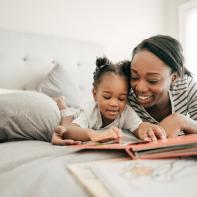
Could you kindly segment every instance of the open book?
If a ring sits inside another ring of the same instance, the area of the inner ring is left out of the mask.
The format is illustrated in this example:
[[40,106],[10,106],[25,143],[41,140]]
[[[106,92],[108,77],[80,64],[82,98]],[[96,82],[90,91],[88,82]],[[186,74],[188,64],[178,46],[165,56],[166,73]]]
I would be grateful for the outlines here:
[[157,197],[176,196],[183,197],[187,196],[192,197],[196,197],[197,166],[197,162],[196,158],[189,158],[170,159],[142,160],[130,160],[126,158],[113,159],[101,161],[94,161],[90,162],[80,163],[71,164],[67,166],[69,170],[77,179],[90,194],[90,196],[99,197],[132,197],[130,196],[138,197],[142,197],[146,196]]
[[67,165],[67,167],[69,170],[83,186],[91,196],[98,197],[111,197],[111,195],[107,189],[105,188],[103,184],[92,170],[92,166],[105,163],[109,164],[109,163],[113,165],[114,164],[118,162],[127,161],[129,160],[130,161],[128,157],[126,158],[120,158],[104,160],[97,161],[93,161],[78,163],[71,164]]
[[179,136],[175,138],[162,139],[155,142],[144,142],[133,140],[135,141],[116,143],[117,144],[101,143],[96,143],[92,142],[84,144],[78,145],[74,145],[73,147],[77,149],[75,150],[95,149],[99,149],[120,150],[125,150],[132,159],[151,159],[170,158],[184,156],[186,156],[197,155],[197,134],[191,134],[189,135]]

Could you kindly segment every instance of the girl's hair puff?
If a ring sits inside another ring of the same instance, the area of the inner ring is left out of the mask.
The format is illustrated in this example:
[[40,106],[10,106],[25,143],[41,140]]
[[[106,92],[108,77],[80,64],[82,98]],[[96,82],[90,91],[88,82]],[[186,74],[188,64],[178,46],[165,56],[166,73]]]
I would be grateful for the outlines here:
[[127,61],[123,61],[116,63],[111,62],[108,58],[104,56],[105,57],[98,57],[96,60],[96,68],[93,75],[93,87],[96,88],[98,88],[97,87],[101,81],[103,76],[106,74],[113,73],[117,75],[124,76],[127,81],[130,88],[130,82],[129,84],[130,78],[130,66],[131,62],[126,60]]

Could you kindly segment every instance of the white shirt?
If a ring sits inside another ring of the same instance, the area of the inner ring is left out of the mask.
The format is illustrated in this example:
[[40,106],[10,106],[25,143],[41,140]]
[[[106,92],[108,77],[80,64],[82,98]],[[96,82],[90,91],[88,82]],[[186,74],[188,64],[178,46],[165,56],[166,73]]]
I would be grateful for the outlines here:
[[102,127],[102,120],[100,112],[96,103],[94,102],[92,102],[88,104],[85,109],[81,110],[80,115],[72,122],[77,124],[82,128],[88,128],[96,130],[102,129],[106,129],[111,127],[114,126],[120,129],[124,129],[128,130],[132,132],[139,127],[139,125],[142,121],[134,110],[128,105],[126,105],[124,111],[111,123],[103,128]]

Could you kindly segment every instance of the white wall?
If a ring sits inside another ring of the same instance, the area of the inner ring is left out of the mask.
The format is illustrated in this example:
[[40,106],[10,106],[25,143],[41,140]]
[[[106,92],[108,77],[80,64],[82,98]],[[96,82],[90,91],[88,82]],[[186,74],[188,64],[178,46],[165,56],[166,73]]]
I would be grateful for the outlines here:
[[164,16],[167,16],[166,11],[164,15],[165,0],[0,0],[0,28],[11,29],[21,31],[59,36],[67,37],[71,37],[75,39],[84,40],[101,43],[105,48],[105,54],[114,60],[119,59],[129,58],[133,47],[141,40],[153,34],[165,33]]
[[164,22],[164,27],[165,33],[170,35],[180,40],[179,23],[179,6],[184,3],[189,1],[191,0],[167,0],[165,1],[164,14],[165,17]]

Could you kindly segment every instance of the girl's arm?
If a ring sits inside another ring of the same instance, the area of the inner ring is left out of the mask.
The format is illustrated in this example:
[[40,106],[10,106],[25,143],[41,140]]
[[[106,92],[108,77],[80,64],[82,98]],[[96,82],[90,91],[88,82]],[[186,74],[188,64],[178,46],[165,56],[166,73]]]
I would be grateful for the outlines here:
[[65,127],[65,132],[63,133],[63,137],[64,139],[68,139],[84,141],[89,141],[106,142],[112,140],[119,141],[119,140],[121,136],[121,130],[115,127],[112,127],[108,129],[104,130],[97,131],[87,128],[81,128],[79,125],[75,124],[71,124],[71,125],[66,128]]
[[69,139],[63,139],[61,135],[60,136],[59,132],[54,132],[52,136],[52,137],[51,141],[53,145],[63,145],[61,146],[68,145],[74,145],[81,144],[81,141],[77,141]]
[[82,128],[76,124],[70,124],[69,126],[65,127],[65,132],[63,134],[63,138],[66,139],[78,140],[83,141],[89,141],[90,139],[89,133],[94,132],[92,129],[84,128]]

